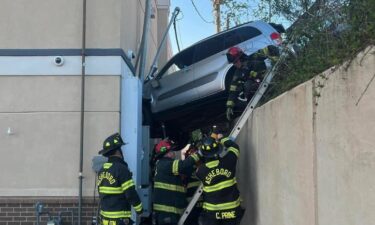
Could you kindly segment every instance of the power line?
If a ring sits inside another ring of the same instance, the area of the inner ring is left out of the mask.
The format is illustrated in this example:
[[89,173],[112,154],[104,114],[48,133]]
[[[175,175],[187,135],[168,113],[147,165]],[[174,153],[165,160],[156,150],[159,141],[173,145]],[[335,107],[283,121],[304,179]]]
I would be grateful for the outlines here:
[[212,22],[206,20],[201,14],[198,10],[193,0],[191,0],[191,2],[195,10],[202,20],[207,23],[211,23],[214,24],[214,21],[210,21]]
[[177,24],[178,33],[179,37],[180,42],[181,40],[181,46],[183,50],[184,47],[182,41],[181,35],[180,24]]

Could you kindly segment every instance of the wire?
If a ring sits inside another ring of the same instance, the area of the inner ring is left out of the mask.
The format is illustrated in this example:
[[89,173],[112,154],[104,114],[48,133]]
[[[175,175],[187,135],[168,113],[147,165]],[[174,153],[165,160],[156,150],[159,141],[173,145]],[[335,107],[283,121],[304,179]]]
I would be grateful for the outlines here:
[[181,40],[181,46],[183,50],[184,48],[182,41],[181,32],[179,24],[177,24],[178,33],[179,37],[180,42]]
[[191,0],[191,2],[195,10],[202,20],[207,23],[211,23],[214,24],[214,21],[208,21],[204,18],[203,17],[199,11],[198,10],[193,0]]

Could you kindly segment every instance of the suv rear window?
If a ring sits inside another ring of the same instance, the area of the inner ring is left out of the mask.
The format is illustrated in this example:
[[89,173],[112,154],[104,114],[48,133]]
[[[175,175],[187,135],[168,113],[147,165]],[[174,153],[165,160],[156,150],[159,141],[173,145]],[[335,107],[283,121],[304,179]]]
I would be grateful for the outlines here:
[[196,47],[194,61],[193,59],[193,63],[200,61],[213,55],[225,49],[224,46],[224,39],[223,35],[218,35],[220,36],[215,37],[198,44]]
[[259,35],[261,35],[261,31],[253,27],[247,26],[246,27],[242,27],[236,30],[237,34],[242,42],[250,39],[255,37]]
[[253,27],[246,26],[226,32],[202,42],[197,45],[195,51],[195,55],[192,63],[195,63],[211,56],[231,47],[257,36],[261,34],[261,31]]

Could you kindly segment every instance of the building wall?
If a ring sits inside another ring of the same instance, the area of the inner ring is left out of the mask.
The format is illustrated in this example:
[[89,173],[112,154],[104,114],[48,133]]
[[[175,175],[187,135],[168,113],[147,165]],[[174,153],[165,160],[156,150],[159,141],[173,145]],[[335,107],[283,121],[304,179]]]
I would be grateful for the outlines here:
[[[0,13],[3,17],[0,21],[0,27],[4,35],[0,35],[0,49],[78,49],[82,47],[82,41],[83,1],[72,0],[58,1],[36,0],[32,1],[16,0],[3,0],[1,4]],[[137,1],[107,0],[109,1],[95,0],[87,1],[86,34],[86,48],[121,48],[125,51],[132,50],[137,57],[142,37],[145,4],[145,0]],[[162,18],[164,21],[158,20],[157,0],[152,0],[152,7],[155,14],[155,18],[151,20],[150,26],[147,65],[147,69],[149,68],[156,52],[158,45],[158,33],[160,29],[164,31],[168,20],[168,15],[164,12]],[[169,7],[169,2],[163,2],[163,7]],[[164,64],[166,59],[164,56],[161,63]],[[131,62],[135,63],[135,59]]]
[[[13,225],[21,225],[35,224],[35,211],[34,206],[37,201],[45,203],[55,217],[59,211],[73,210],[75,214],[74,220],[77,221],[79,174],[81,78],[82,16],[82,1],[70,0],[56,2],[45,0],[26,1],[18,0],[3,0],[0,9],[0,28],[3,32],[0,36],[0,149],[4,150],[0,163],[6,170],[0,170],[0,224]],[[121,106],[121,87],[125,76],[133,76],[131,63],[135,63],[134,58],[130,63],[124,53],[131,49],[137,55],[142,35],[145,0],[135,1],[111,0],[107,1],[97,0],[87,1],[86,60],[85,66],[86,74],[83,169],[83,192],[84,200],[82,221],[87,224],[91,224],[92,211],[95,211],[96,204],[91,201],[95,191],[95,174],[92,168],[92,159],[102,147],[102,142],[107,136],[120,130],[122,109],[131,114],[132,106]],[[158,28],[158,15],[151,22],[148,52],[147,68],[149,68],[152,56],[156,53],[157,34]],[[53,64],[56,55],[62,55],[64,63],[61,67]],[[157,1],[152,1],[152,5],[156,9]]]
[[[24,198],[18,198],[15,197],[11,198],[0,198],[0,224],[5,225],[37,225],[37,215],[34,203],[39,202],[43,203],[44,209],[39,219],[40,224],[47,224],[50,216],[57,219],[60,216],[62,224],[77,224],[78,204],[77,198],[67,197],[63,199],[54,197]],[[84,198],[82,202],[82,214],[81,225],[92,225],[93,218],[97,212],[98,199],[96,195],[96,198]]]
[[[6,157],[1,157],[0,162],[5,167],[13,169],[0,171],[2,179],[0,183],[0,196],[78,196],[78,181],[80,138],[80,76],[46,76],[0,76],[1,95],[0,120],[1,128],[0,137],[1,149],[8,150]],[[120,94],[119,76],[89,76],[86,78],[85,125],[84,154],[84,196],[91,196],[93,192],[95,174],[91,168],[91,161],[101,147],[103,139],[110,134],[119,131],[120,110],[119,105]],[[10,128],[11,134],[6,133]]]
[[265,225],[271,224],[288,225],[309,224],[314,225],[350,225],[354,224],[371,225],[375,219],[373,212],[375,208],[375,179],[371,179],[375,166],[375,138],[375,122],[373,118],[375,111],[375,87],[373,82],[375,67],[375,48],[367,49],[361,53],[348,65],[330,69],[313,79],[297,87],[255,110],[237,140],[241,147],[241,154],[239,162],[238,176],[241,192],[247,209],[242,224],[250,224]]
[[[82,1],[71,0],[59,1],[55,1],[37,0],[33,1],[15,0],[4,0],[0,9],[2,17],[0,25],[5,35],[1,35],[0,40],[0,49],[33,49],[64,48],[81,48],[82,44],[82,12],[83,6]],[[98,0],[87,1],[87,47],[92,48],[120,48],[120,23],[121,7],[119,7],[121,1],[117,0],[102,1]]]

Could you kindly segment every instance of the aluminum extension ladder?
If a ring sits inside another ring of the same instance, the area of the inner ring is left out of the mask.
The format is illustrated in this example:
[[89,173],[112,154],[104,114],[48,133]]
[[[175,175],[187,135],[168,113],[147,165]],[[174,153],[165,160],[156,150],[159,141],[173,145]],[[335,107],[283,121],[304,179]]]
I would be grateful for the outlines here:
[[[243,112],[233,128],[229,136],[234,141],[238,135],[247,121],[256,106],[268,88],[270,83],[274,76],[276,69],[283,62],[287,55],[288,49],[286,46],[279,59],[275,64],[266,74],[262,82]],[[196,203],[200,197],[203,191],[203,187],[202,182],[197,189],[192,199],[180,218],[177,225],[183,225]]]

